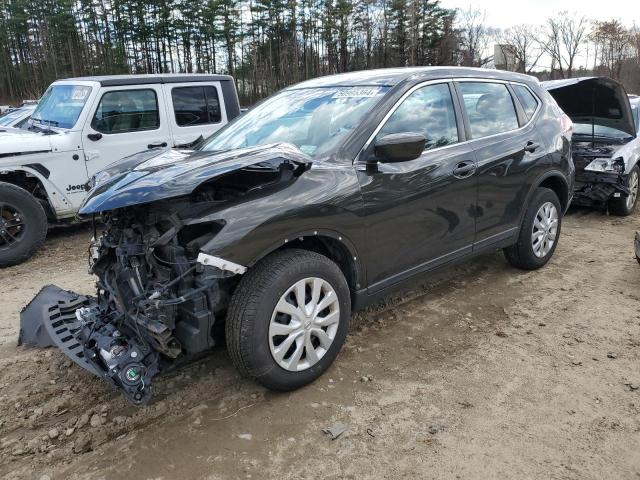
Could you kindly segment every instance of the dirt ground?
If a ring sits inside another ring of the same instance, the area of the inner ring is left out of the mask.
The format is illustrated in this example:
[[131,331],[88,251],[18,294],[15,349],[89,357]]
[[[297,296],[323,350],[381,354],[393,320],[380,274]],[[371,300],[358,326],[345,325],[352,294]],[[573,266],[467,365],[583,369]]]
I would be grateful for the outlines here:
[[[589,210],[577,210],[566,216],[559,247],[550,265],[538,272],[520,272],[509,267],[499,251],[441,272],[353,318],[351,332],[344,349],[328,372],[312,385],[290,394],[275,394],[237,376],[223,347],[206,359],[157,380],[155,401],[142,408],[130,406],[117,394],[66,359],[59,351],[16,347],[20,310],[46,282],[85,293],[92,293],[92,279],[86,272],[86,247],[90,232],[84,227],[53,232],[44,250],[28,263],[0,271],[2,302],[0,315],[0,475],[5,478],[66,479],[316,478],[561,479],[640,479],[640,268],[633,256],[633,230],[640,228],[640,213],[624,220]],[[334,441],[321,430],[337,423],[347,425],[347,431]]]

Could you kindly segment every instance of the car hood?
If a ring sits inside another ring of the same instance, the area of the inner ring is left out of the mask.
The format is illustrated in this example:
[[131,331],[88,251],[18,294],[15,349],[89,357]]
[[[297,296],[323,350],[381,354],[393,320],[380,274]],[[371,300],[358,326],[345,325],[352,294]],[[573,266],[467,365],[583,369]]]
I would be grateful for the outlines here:
[[187,195],[206,182],[242,168],[267,162],[289,162],[297,164],[310,164],[311,158],[293,145],[286,143],[275,144],[216,152],[185,150],[170,150],[166,151],[150,150],[133,155],[115,163],[95,176],[95,185],[91,190],[80,209],[79,214],[90,214]]
[[0,158],[5,157],[9,157],[34,153],[48,152],[52,150],[51,142],[49,136],[47,136],[25,130],[6,127],[0,127]]
[[585,77],[542,82],[542,86],[549,91],[563,111],[576,123],[594,124],[612,128],[625,132],[632,136],[636,136],[634,121],[628,97],[623,85],[609,77]]

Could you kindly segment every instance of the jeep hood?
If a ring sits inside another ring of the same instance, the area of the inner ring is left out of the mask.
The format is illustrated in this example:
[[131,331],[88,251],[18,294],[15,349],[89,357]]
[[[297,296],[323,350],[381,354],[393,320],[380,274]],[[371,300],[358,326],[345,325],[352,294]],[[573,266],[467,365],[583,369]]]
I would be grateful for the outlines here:
[[13,157],[35,153],[41,153],[50,152],[52,149],[50,137],[25,130],[4,127],[0,127],[0,158],[4,158]]
[[612,128],[627,133],[632,136],[636,135],[632,111],[627,94],[622,84],[608,77],[584,77],[580,78],[541,82],[541,84],[554,98],[558,104],[574,123],[594,124]]
[[160,151],[150,150],[133,155],[115,163],[94,177],[95,184],[80,209],[79,214],[90,214],[187,195],[193,192],[198,186],[234,171],[251,166],[269,165],[289,163],[304,165],[311,163],[311,158],[292,144],[281,143],[240,149],[213,152],[209,151],[177,150]]

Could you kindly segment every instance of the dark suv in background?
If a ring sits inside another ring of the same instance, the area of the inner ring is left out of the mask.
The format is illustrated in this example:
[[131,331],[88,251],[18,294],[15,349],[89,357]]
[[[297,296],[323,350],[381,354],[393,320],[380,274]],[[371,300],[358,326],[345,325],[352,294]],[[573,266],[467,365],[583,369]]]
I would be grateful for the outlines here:
[[275,390],[291,390],[313,381],[334,361],[346,337],[351,312],[420,274],[491,249],[504,249],[507,260],[518,268],[537,269],[545,265],[557,248],[563,215],[571,199],[574,174],[570,148],[571,122],[533,77],[489,70],[434,67],[364,71],[316,79],[282,90],[216,133],[197,150],[151,151],[135,155],[98,174],[80,213],[103,216],[106,228],[92,243],[91,271],[98,276],[98,297],[82,297],[51,287],[45,288],[23,313],[23,320],[47,312],[43,321],[54,342],[83,367],[104,378],[137,404],[149,398],[151,378],[160,370],[213,348],[215,326],[226,321],[225,337],[230,356],[240,372]]

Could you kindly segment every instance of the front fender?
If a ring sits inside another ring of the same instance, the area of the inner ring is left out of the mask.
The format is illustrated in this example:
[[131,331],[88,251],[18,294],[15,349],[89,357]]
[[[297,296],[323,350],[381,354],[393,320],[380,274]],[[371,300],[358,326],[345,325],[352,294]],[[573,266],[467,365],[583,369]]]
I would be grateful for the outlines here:
[[19,166],[4,166],[0,167],[0,181],[3,175],[15,173],[20,173],[37,179],[42,185],[47,194],[48,201],[52,209],[59,217],[68,214],[72,214],[74,210],[67,198],[52,182],[48,180],[48,170],[43,166],[39,164],[30,164]]

